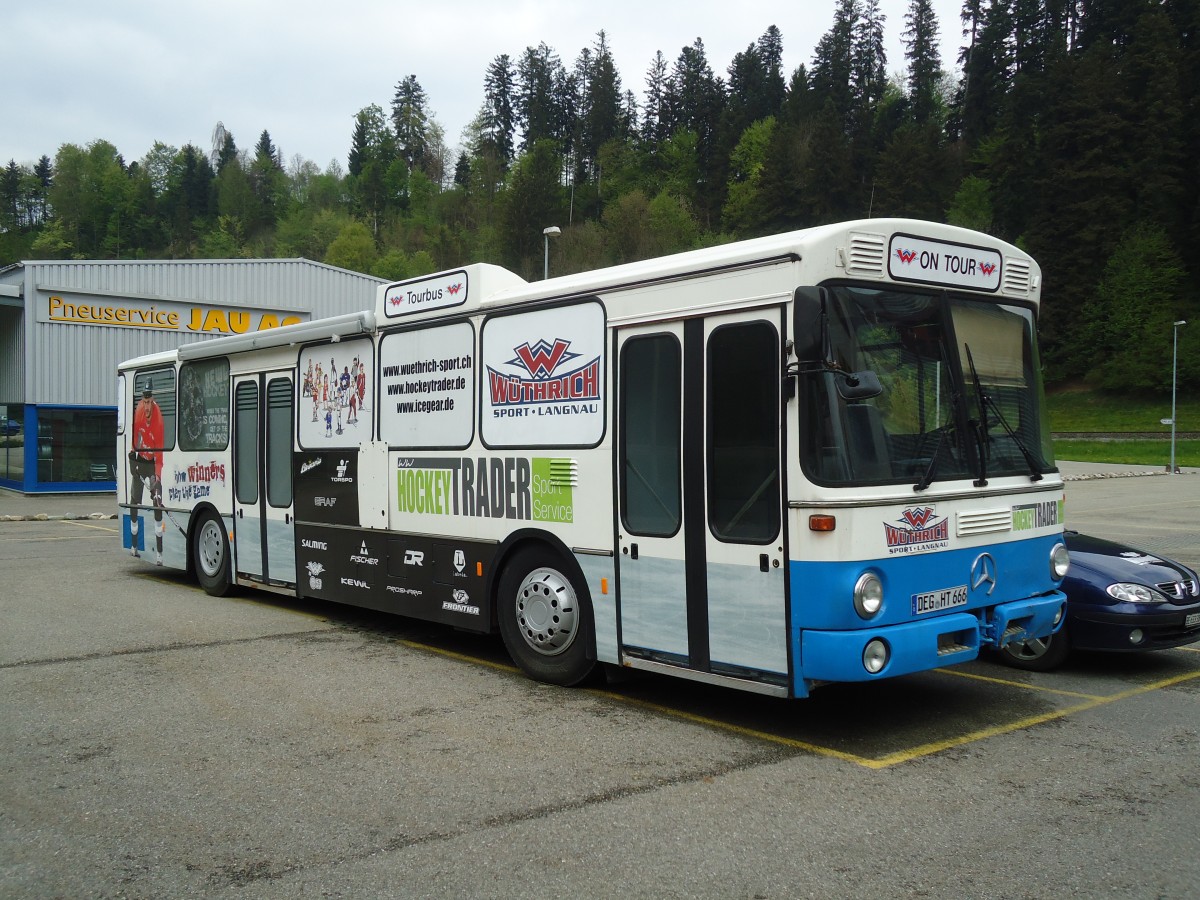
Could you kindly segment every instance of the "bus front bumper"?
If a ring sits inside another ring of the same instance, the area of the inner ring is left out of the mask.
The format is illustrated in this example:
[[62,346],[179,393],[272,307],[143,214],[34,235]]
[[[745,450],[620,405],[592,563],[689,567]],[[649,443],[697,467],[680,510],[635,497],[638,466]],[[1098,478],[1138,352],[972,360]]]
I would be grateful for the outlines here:
[[979,610],[941,615],[930,619],[851,631],[827,631],[805,630],[800,633],[801,670],[796,685],[803,692],[802,682],[848,682],[874,680],[919,672],[976,659],[982,646],[1000,647],[1010,642],[1048,636],[1060,627],[1065,616],[1066,596],[1056,591],[1041,596],[1014,601]]

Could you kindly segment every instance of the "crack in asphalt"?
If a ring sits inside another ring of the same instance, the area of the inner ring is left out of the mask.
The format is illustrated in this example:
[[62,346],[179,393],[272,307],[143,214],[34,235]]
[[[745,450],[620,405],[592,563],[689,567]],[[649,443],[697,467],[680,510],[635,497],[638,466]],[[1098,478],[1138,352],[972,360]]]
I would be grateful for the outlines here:
[[804,750],[772,747],[737,760],[690,772],[652,778],[643,784],[615,787],[585,795],[577,799],[539,806],[492,817],[454,829],[433,831],[420,834],[402,834],[380,844],[316,864],[291,864],[273,868],[264,860],[249,861],[239,868],[227,866],[208,875],[207,882],[213,888],[241,886],[260,881],[274,881],[305,871],[317,869],[333,869],[346,864],[366,861],[378,856],[417,847],[436,844],[511,825],[539,821],[561,813],[587,809],[677,786],[693,784],[779,762],[804,754]]
[[5,663],[0,663],[0,670],[45,666],[79,662],[86,662],[128,656],[150,654],[181,650],[202,649],[236,645],[264,641],[281,640],[337,632],[338,628],[334,627],[247,637],[201,642],[171,642],[159,645],[111,650],[73,656],[51,657]]

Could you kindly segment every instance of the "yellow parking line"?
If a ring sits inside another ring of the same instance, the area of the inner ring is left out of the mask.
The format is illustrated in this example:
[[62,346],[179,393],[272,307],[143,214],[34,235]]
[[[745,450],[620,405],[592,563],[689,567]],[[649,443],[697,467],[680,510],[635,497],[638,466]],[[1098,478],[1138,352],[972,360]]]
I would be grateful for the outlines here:
[[[1082,698],[1086,701],[1073,706],[962,734],[956,737],[924,744],[877,758],[864,757],[832,748],[757,730],[600,689],[588,689],[588,693],[628,705],[744,737],[853,763],[866,768],[880,770],[945,750],[1023,729],[1198,678],[1200,671],[1179,675],[1105,696],[1041,689],[1047,692]],[[479,665],[514,674],[520,671],[514,666],[498,663],[413,641],[401,639],[396,642],[409,648],[426,651],[460,661]],[[1030,687],[1021,683],[945,670],[936,670],[984,681],[989,681],[1008,686]]]
[[116,533],[118,529],[114,526],[110,527],[96,525],[85,521],[69,520],[56,520],[65,524],[76,525],[74,526],[94,529],[104,531],[110,534]]
[[1176,676],[1102,697],[1097,697],[1079,705],[964,734],[954,738],[922,745],[872,760],[865,764],[870,768],[884,768],[957,746],[1019,730],[1157,690],[1200,677],[1200,670]]
[[447,650],[426,644],[404,639],[398,639],[397,643],[410,648],[425,651],[459,661],[485,666],[496,670],[514,674],[519,673],[519,669],[511,665],[490,661],[482,658]]
[[[830,748],[751,729],[651,702],[640,700],[602,689],[586,689],[588,693],[631,706],[757,740],[778,744],[824,756],[869,766],[871,760]],[[487,660],[409,640],[399,639],[398,643],[409,648],[429,652],[455,660],[484,666],[509,673],[518,674],[520,669],[514,666]]]
[[612,699],[625,704],[642,708],[669,716],[749,738],[781,745],[823,756],[867,766],[872,765],[870,759],[823,746],[752,729],[704,716],[675,709],[655,703],[631,698],[607,691],[592,689],[590,693]]
[[77,536],[46,537],[28,538],[6,538],[0,539],[0,543],[35,543],[76,541],[82,539],[88,539],[100,540],[101,536],[90,536],[84,538]]
[[1103,695],[1096,695],[1050,688],[1012,680],[964,672],[951,669],[937,669],[938,673],[1014,687],[1022,688],[1040,692],[1084,699],[1103,699]]

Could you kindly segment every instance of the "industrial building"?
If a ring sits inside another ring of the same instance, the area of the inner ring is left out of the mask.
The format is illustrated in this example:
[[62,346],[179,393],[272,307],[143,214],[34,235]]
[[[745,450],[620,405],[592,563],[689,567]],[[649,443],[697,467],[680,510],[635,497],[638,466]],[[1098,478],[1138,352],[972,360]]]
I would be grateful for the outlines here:
[[117,404],[116,366],[120,361],[207,339],[373,308],[380,279],[303,259],[261,259],[249,260],[109,261],[25,261],[0,268],[0,486],[29,493],[115,491]]

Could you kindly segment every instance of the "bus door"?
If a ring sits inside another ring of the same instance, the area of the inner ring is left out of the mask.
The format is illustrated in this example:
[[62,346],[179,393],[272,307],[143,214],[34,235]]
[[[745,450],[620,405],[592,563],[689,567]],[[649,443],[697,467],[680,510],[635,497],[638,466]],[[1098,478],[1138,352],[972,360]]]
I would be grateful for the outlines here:
[[236,571],[239,578],[270,584],[294,584],[296,579],[292,474],[292,452],[295,421],[294,387],[291,372],[283,371],[234,377],[234,523]]
[[618,537],[619,609],[622,651],[627,655],[715,674],[783,682],[787,669],[781,429],[782,352],[780,342],[781,310],[768,310],[623,329],[618,335]]

